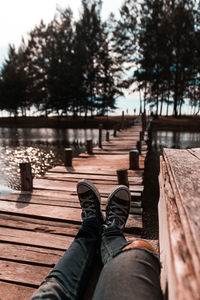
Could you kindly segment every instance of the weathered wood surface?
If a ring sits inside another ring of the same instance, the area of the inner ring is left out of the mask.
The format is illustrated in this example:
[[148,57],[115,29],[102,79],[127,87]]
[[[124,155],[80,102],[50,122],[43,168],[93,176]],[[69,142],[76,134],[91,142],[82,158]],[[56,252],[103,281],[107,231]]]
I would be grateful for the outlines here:
[[161,274],[161,280],[163,291],[168,284],[169,299],[200,299],[200,286],[199,282],[200,274],[200,202],[200,153],[200,149],[177,150],[173,149],[164,149],[164,160],[161,159],[160,186],[159,216],[160,236],[160,244],[161,262],[163,266]]
[[[139,138],[139,132],[142,126],[138,125],[134,127],[117,133],[117,138],[112,138],[107,142],[102,142],[102,149],[94,148],[92,156],[85,153],[80,154],[79,157],[73,159],[73,167],[57,166],[48,171],[43,177],[34,179],[32,192],[24,192],[16,191],[11,194],[0,196],[0,260],[1,264],[0,281],[0,299],[4,300],[23,299],[28,299],[41,282],[46,276],[72,242],[81,224],[81,211],[79,202],[77,197],[76,186],[77,182],[81,179],[87,179],[94,183],[100,191],[102,200],[102,209],[104,214],[108,195],[118,183],[116,170],[122,168],[129,168],[129,156],[128,149],[132,150],[136,148],[136,143]],[[128,177],[132,198],[131,208],[125,231],[125,236],[129,240],[139,237],[142,229],[142,204],[141,202],[143,190],[143,174],[144,162],[146,154],[146,147],[144,142],[143,147],[143,151],[140,157],[138,170],[128,170]]]

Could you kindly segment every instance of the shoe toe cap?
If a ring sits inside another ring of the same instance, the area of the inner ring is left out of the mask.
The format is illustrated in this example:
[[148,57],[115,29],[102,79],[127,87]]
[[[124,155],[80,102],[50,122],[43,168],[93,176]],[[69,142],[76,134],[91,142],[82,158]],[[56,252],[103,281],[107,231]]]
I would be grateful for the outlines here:
[[117,191],[115,195],[117,197],[121,199],[126,201],[130,201],[130,195],[129,191],[125,190],[126,189],[122,189],[118,191]]

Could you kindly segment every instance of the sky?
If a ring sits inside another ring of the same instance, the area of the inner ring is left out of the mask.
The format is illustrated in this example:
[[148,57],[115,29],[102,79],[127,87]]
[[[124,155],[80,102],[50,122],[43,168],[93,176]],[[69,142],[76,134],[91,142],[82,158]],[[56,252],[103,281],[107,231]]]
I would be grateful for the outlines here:
[[[80,10],[81,6],[81,0],[0,0],[0,65],[6,56],[9,43],[16,45],[17,48],[20,44],[22,36],[26,37],[27,33],[31,31],[35,26],[40,23],[41,19],[46,23],[50,22],[53,18],[56,12],[56,8],[60,6],[64,8],[70,6],[76,19],[79,17]],[[116,16],[124,0],[104,0],[102,10],[102,18],[106,19],[112,11]]]
[[[50,22],[53,18],[56,12],[56,7],[61,7],[65,8],[69,6],[72,9],[75,20],[79,17],[81,5],[81,0],[0,0],[0,66],[1,66],[6,57],[8,50],[8,44],[14,44],[17,48],[21,42],[22,36],[26,39],[27,34],[38,24],[39,24],[42,18],[45,23]],[[115,112],[115,114],[120,114],[122,110],[126,110],[129,109],[130,114],[135,107],[138,113],[139,107],[139,98],[137,93],[131,94],[128,92],[124,97],[120,97],[117,101],[118,108]],[[104,0],[102,8],[102,19],[106,20],[112,11],[116,16],[119,16],[119,10],[124,0]]]

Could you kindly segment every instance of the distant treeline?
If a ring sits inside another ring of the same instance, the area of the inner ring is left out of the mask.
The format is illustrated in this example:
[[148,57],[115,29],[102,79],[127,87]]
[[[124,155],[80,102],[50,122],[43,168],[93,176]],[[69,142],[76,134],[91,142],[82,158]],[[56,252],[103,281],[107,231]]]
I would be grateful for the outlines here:
[[115,101],[118,96],[123,95],[124,88],[140,92],[140,111],[149,108],[158,114],[163,114],[163,103],[167,104],[166,115],[170,106],[173,106],[174,116],[181,115],[181,109],[186,100],[190,103],[194,113],[198,113],[200,109],[200,1],[152,0],[135,1],[131,0],[125,0],[121,6],[119,20],[112,14],[105,23],[101,18],[102,0],[82,0],[82,7],[79,20],[74,21],[70,8],[58,10],[53,20],[48,25],[42,22],[30,32],[26,41],[22,39],[21,46],[17,50],[13,45],[9,46],[8,59],[5,60],[0,73],[0,109],[15,115],[26,115],[26,111],[33,108],[42,114],[56,113],[58,115],[65,115],[69,114],[78,115],[104,115],[109,111],[115,109]]

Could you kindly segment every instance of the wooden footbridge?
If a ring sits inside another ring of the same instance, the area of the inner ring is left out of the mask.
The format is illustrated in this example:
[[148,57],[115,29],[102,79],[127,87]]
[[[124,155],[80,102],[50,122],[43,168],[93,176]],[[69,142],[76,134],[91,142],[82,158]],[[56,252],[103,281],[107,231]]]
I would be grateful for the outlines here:
[[83,153],[73,160],[72,166],[57,166],[47,172],[43,177],[33,179],[33,192],[23,192],[17,191],[0,197],[0,224],[1,228],[0,235],[0,300],[19,300],[28,299],[64,253],[73,240],[79,228],[81,221],[81,211],[76,191],[76,185],[79,180],[84,178],[89,180],[94,183],[99,190],[102,197],[102,207],[104,212],[107,198],[111,191],[118,183],[116,170],[123,169],[127,169],[129,185],[132,197],[131,211],[128,220],[125,232],[127,239],[133,239],[140,236],[142,227],[142,211],[143,173],[146,148],[144,141],[142,143],[143,147],[139,159],[139,168],[136,170],[130,170],[129,151],[136,149],[137,141],[141,138],[140,131],[142,131],[141,123],[138,123],[134,126],[117,133],[117,136],[107,140],[102,143],[102,148],[94,148],[92,154]]

